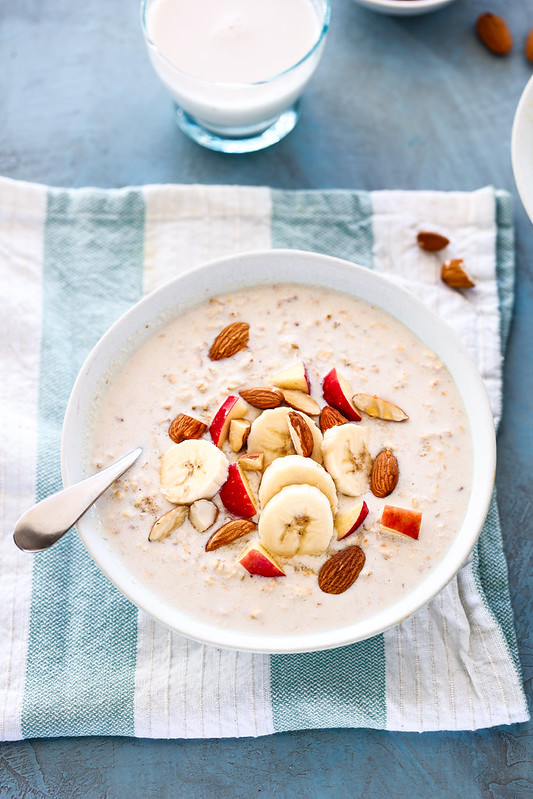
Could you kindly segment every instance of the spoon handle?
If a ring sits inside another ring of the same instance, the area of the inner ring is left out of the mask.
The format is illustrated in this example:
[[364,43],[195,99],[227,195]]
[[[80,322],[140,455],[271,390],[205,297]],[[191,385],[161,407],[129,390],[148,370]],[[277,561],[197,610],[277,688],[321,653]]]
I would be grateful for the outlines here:
[[16,545],[23,551],[34,552],[40,551],[49,547],[65,534],[94,503],[108,487],[133,465],[142,452],[142,448],[137,448],[116,462],[88,478],[69,487],[49,496],[35,505],[22,515],[16,524],[13,537]]

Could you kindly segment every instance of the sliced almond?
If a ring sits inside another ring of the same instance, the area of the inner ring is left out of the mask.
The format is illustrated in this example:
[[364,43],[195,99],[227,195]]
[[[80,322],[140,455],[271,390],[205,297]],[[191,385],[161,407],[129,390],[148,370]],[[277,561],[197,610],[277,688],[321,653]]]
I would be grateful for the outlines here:
[[243,419],[232,419],[230,423],[228,439],[229,445],[233,452],[237,453],[244,447],[250,431],[251,425],[250,421]]
[[355,581],[359,575],[364,565],[366,558],[363,550],[359,547],[354,545],[345,548],[337,552],[324,563],[320,570],[318,578],[319,586],[323,592],[331,594],[340,594],[346,591]]
[[341,414],[338,410],[326,404],[322,409],[320,413],[319,423],[322,433],[334,426],[342,425],[348,423],[348,419]]
[[257,529],[257,525],[253,522],[247,519],[233,519],[225,524],[214,532],[208,540],[204,548],[208,552],[229,544],[238,539]]
[[239,351],[247,347],[249,336],[249,325],[244,322],[233,322],[224,328],[215,339],[211,346],[208,354],[210,359],[215,361],[231,357]]
[[505,55],[511,51],[513,44],[513,39],[511,33],[507,24],[501,16],[491,13],[484,13],[479,16],[476,22],[476,30],[481,41],[490,51],[498,55]]
[[242,455],[239,457],[238,462],[243,469],[251,471],[260,471],[263,469],[264,461],[264,452],[251,452]]
[[198,532],[204,532],[215,523],[219,512],[218,507],[212,501],[205,499],[199,499],[190,506],[189,517],[192,524]]
[[188,506],[177,506],[166,513],[156,521],[152,527],[148,537],[149,541],[160,541],[169,537],[173,531],[182,525],[187,517],[189,509]]
[[463,268],[463,259],[459,258],[460,259],[452,259],[442,264],[441,271],[441,279],[450,287],[458,289],[463,289],[475,287],[475,283]]
[[363,393],[353,395],[352,400],[354,405],[361,411],[374,418],[380,418],[389,421],[401,422],[409,419],[409,416],[398,406],[376,395],[372,395]]
[[291,410],[287,417],[287,422],[290,436],[297,454],[304,457],[308,457],[312,454],[314,447],[314,439],[313,434],[308,422],[297,412]]
[[417,242],[421,249],[430,252],[436,252],[442,250],[450,243],[448,238],[438,233],[427,231],[420,231],[417,236]]
[[372,492],[376,497],[383,498],[389,495],[393,492],[397,485],[399,477],[399,471],[397,459],[390,450],[383,450],[378,454],[373,463],[370,481],[370,487]]
[[176,443],[180,443],[184,440],[189,439],[198,439],[207,429],[207,425],[191,416],[181,413],[171,423],[168,433],[170,438]]
[[247,402],[254,407],[262,410],[275,408],[280,406],[283,402],[283,395],[280,390],[267,387],[253,387],[248,389],[244,389],[239,392],[240,396]]
[[300,390],[288,390],[288,389],[281,392],[287,405],[296,410],[311,416],[319,415],[320,411],[320,407],[317,401],[312,398],[311,396]]

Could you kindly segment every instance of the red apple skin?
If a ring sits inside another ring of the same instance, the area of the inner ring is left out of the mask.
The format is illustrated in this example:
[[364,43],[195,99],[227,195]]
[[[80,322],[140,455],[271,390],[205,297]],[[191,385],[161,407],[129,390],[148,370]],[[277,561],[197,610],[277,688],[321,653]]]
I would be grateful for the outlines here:
[[230,422],[233,417],[231,412],[237,402],[243,402],[241,398],[230,394],[222,404],[216,413],[211,423],[209,430],[213,443],[220,448],[226,440],[228,435]]
[[350,535],[356,531],[361,525],[364,521],[368,515],[369,511],[366,501],[363,500],[361,510],[359,514],[354,523],[348,531],[342,536],[337,540],[343,540]]
[[385,505],[383,509],[380,525],[388,531],[402,534],[413,539],[418,540],[422,517],[422,513],[414,510],[387,505]]
[[361,421],[361,416],[357,411],[351,401],[351,395],[347,396],[342,387],[337,370],[334,368],[324,377],[323,384],[323,395],[326,402],[339,411],[350,421]]
[[239,517],[250,518],[254,516],[258,511],[251,493],[248,487],[248,481],[236,462],[229,466],[227,481],[221,487],[219,493],[220,498],[226,509],[231,513]]
[[310,394],[311,392],[311,384],[307,367],[304,363],[303,365],[304,373],[305,380],[307,385],[307,393]]
[[238,562],[251,574],[266,577],[278,577],[285,576],[285,573],[270,554],[259,544],[253,544],[246,549]]

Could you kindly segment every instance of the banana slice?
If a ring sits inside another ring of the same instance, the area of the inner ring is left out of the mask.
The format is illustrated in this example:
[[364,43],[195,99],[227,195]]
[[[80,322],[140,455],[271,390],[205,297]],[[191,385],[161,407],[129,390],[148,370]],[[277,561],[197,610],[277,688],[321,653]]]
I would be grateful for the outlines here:
[[[294,411],[289,407],[280,407],[273,409],[265,410],[253,421],[247,441],[248,452],[260,451],[264,452],[264,466],[266,467],[276,459],[288,455],[294,454],[295,450],[290,435],[287,419],[289,413]],[[322,464],[322,452],[321,448],[322,436],[320,431],[314,421],[307,414],[301,413],[302,417],[308,422],[313,435],[314,445],[310,458]]]
[[321,465],[308,458],[296,454],[277,459],[264,471],[259,490],[259,497],[261,508],[265,508],[272,498],[285,487],[294,484],[304,484],[315,487],[325,495],[329,503],[331,512],[336,513],[338,501],[334,481]]
[[189,439],[170,447],[162,457],[160,473],[160,492],[169,501],[176,504],[190,504],[199,499],[209,499],[215,495],[227,477],[229,464],[226,456],[220,449],[210,442],[204,439]]
[[261,544],[271,553],[278,556],[291,557],[297,554],[304,555],[319,555],[326,551],[331,539],[333,530],[333,519],[328,499],[316,486],[303,484],[285,486],[272,498],[260,516],[258,527],[258,532]]
[[352,423],[331,427],[324,434],[322,448],[325,467],[333,479],[338,491],[349,496],[359,497],[369,489],[369,481],[372,465],[372,459],[368,450],[369,429],[360,424]]

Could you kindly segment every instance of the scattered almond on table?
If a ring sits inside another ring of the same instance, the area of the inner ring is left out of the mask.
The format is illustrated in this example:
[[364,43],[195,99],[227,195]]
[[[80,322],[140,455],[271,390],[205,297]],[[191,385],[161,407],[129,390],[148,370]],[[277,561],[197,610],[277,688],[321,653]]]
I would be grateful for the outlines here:
[[484,45],[488,49],[493,53],[499,55],[504,55],[509,53],[513,46],[513,37],[506,22],[501,16],[488,12],[478,16],[476,23],[476,30],[479,38]]
[[525,49],[525,53],[526,57],[529,61],[533,63],[533,28],[531,28],[526,39]]
[[429,252],[436,252],[442,250],[450,243],[448,238],[441,234],[429,231],[422,231],[417,234],[417,242],[420,248]]
[[471,288],[475,286],[475,283],[465,270],[463,266],[463,258],[456,258],[443,263],[441,269],[441,280],[452,288],[461,289]]

